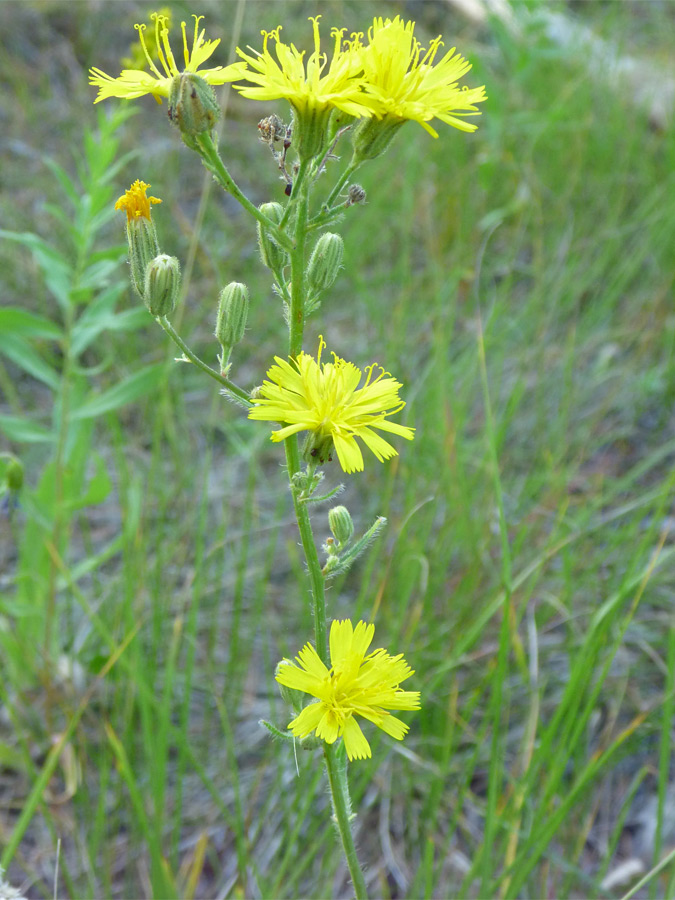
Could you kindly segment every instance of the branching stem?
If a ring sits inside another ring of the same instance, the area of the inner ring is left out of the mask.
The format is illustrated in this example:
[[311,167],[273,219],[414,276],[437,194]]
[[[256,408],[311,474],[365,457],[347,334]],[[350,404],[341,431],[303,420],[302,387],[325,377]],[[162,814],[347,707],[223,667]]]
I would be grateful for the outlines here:
[[175,330],[166,317],[157,317],[157,321],[169,336],[180,349],[188,360],[219,383],[229,392],[250,407],[251,403],[249,394],[226,377],[215,370],[193,353]]
[[[296,357],[302,349],[305,313],[306,240],[308,231],[308,213],[311,164],[305,161],[298,171],[288,211],[294,225],[294,246],[290,254],[291,270],[289,330],[289,357]],[[302,470],[297,435],[285,439],[286,464],[301,541],[307,564],[312,596],[316,650],[326,666],[330,667],[325,596],[325,581],[314,538],[307,504],[301,498],[293,478]],[[358,859],[351,829],[348,780],[346,767],[339,764],[335,745],[325,744],[324,756],[336,821],[357,900],[367,900],[366,884]]]

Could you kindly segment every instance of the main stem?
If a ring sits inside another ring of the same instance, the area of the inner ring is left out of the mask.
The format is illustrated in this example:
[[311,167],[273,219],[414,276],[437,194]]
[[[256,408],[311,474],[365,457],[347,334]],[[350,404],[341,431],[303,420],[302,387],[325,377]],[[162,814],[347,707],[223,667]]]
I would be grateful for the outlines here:
[[[325,585],[307,506],[301,499],[295,478],[302,470],[297,435],[291,435],[285,442],[286,462],[295,512],[311,585],[316,649],[323,663],[330,668],[326,617]],[[290,254],[291,270],[289,325],[289,355],[294,358],[302,351],[304,328],[305,275],[306,263],[306,242],[308,226],[308,207],[311,163],[304,161],[301,165],[295,182],[291,205],[295,214],[294,233],[294,247]],[[349,794],[346,768],[339,765],[335,745],[325,744],[324,755],[335,817],[357,900],[367,900],[367,889],[356,851],[351,828],[349,806]]]

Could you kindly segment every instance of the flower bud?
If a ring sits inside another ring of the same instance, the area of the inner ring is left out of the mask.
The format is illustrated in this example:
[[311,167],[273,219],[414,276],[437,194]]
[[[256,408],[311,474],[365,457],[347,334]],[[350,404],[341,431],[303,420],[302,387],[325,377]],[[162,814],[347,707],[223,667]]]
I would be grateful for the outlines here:
[[169,316],[174,310],[178,300],[181,286],[181,278],[180,265],[178,259],[164,254],[160,254],[150,261],[145,270],[144,291],[143,298],[146,306],[151,314],[156,317],[162,317]]
[[194,72],[185,71],[173,78],[170,88],[168,110],[169,119],[179,128],[183,135],[192,137],[212,130],[220,115],[220,109],[214,89],[201,77]]
[[328,516],[330,530],[337,543],[339,548],[344,547],[351,539],[354,533],[354,525],[349,511],[343,506],[337,506],[330,510]]
[[325,233],[320,237],[315,246],[309,261],[307,273],[307,283],[310,294],[317,294],[329,288],[335,280],[342,263],[343,253],[343,241],[339,234]]
[[247,321],[249,300],[247,287],[242,283],[232,282],[221,291],[216,323],[215,336],[228,355],[234,345],[243,338]]
[[24,469],[22,463],[15,457],[11,457],[5,471],[5,477],[7,486],[10,491],[18,491],[22,488],[24,480]]
[[[284,685],[277,682],[279,686],[279,692],[284,702],[293,710],[299,712],[302,708],[305,696],[304,692]],[[279,675],[281,671],[284,667],[293,665],[291,661],[287,659],[282,659],[277,665],[275,672],[275,678]]]
[[[279,271],[287,264],[288,258],[287,252],[279,246],[264,225],[258,221],[257,226],[258,241],[261,259],[265,266],[275,272]],[[270,202],[260,205],[260,211],[276,224],[280,223],[284,210],[280,203]]]

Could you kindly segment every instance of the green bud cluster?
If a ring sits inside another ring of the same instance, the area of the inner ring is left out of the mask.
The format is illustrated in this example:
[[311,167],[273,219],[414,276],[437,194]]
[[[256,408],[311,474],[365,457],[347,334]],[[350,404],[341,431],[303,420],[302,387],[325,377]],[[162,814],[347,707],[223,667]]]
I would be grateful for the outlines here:
[[156,317],[165,317],[171,315],[175,308],[179,297],[181,285],[181,273],[178,259],[165,254],[160,254],[150,261],[145,270],[143,299],[146,306],[151,314]]
[[[264,265],[275,273],[279,273],[288,262],[288,254],[274,239],[267,228],[258,220],[257,225],[258,242],[261,259]],[[280,223],[284,212],[283,207],[278,202],[270,202],[260,205],[260,211],[276,224]]]
[[322,545],[327,557],[322,570],[324,576],[329,577],[348,571],[351,566],[375,538],[386,524],[386,518],[378,517],[373,524],[360,538],[353,540],[354,532],[354,526],[348,510],[342,505],[329,510],[329,526],[333,535]]

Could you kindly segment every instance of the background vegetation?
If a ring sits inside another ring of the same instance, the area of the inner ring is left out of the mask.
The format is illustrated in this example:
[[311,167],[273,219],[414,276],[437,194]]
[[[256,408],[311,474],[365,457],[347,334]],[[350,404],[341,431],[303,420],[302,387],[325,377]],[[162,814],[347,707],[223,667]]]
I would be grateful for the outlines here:
[[[378,644],[406,652],[424,702],[403,745],[373,733],[374,760],[351,765],[358,844],[374,897],[619,896],[675,846],[670,760],[675,680],[675,571],[673,567],[675,136],[667,114],[675,14],[670,3],[531,4],[516,7],[514,22],[469,23],[445,2],[204,2],[168,4],[175,21],[204,12],[209,35],[223,38],[217,61],[225,64],[231,38],[257,46],[259,29],[282,23],[287,40],[309,41],[308,15],[321,11],[325,23],[363,30],[373,14],[413,16],[425,37],[442,33],[474,61],[470,84],[486,84],[489,99],[472,137],[443,127],[438,141],[409,124],[386,156],[362,172],[369,203],[344,217],[345,269],[308,338],[312,349],[320,330],[336,352],[362,365],[378,358],[405,383],[406,421],[418,434],[394,462],[349,479],[344,498],[362,529],[378,514],[390,519],[384,539],[329,595],[331,614],[376,619]],[[255,252],[253,229],[234,202],[217,191],[151,99],[93,107],[85,73],[91,64],[113,73],[154,6],[139,2],[21,2],[0,4],[1,155],[0,449],[21,458],[26,482],[0,499],[0,859],[8,879],[27,896],[116,897],[334,897],[350,895],[314,755],[273,745],[258,719],[288,719],[272,679],[277,659],[295,653],[311,632],[309,603],[277,448],[175,353],[128,287],[122,217],[111,205],[133,179],[143,178],[164,201],[155,213],[163,249],[183,260],[188,291],[173,324],[202,356],[215,362],[214,321],[218,289],[231,279],[248,282],[252,299],[249,334],[235,355],[237,382],[253,387],[284,342],[280,308]],[[283,198],[283,187],[255,127],[263,113],[286,110],[230,98],[221,141],[232,172],[255,202]],[[668,861],[639,895],[673,896],[675,869]],[[626,82],[587,40],[589,32],[634,69]],[[554,21],[573,26],[573,40],[562,41]]]

